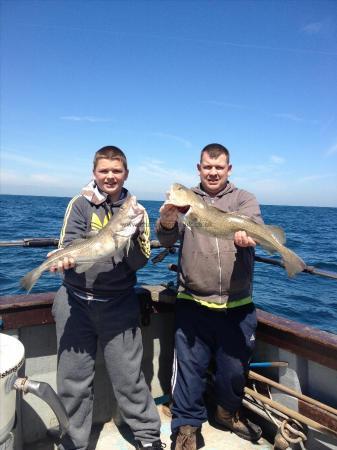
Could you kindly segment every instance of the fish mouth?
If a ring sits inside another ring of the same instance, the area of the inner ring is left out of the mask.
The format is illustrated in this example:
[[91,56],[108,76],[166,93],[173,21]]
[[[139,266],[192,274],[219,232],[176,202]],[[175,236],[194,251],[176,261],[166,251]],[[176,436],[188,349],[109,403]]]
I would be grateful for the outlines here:
[[185,187],[177,183],[176,183],[171,186],[170,190],[166,192],[166,199],[165,204],[174,206],[178,211],[179,213],[184,215],[188,213],[192,207],[192,206],[189,202],[188,204],[188,199],[186,200],[184,193]]
[[187,206],[176,206],[177,210],[182,214],[186,214],[189,210],[190,209],[190,205],[185,205]]

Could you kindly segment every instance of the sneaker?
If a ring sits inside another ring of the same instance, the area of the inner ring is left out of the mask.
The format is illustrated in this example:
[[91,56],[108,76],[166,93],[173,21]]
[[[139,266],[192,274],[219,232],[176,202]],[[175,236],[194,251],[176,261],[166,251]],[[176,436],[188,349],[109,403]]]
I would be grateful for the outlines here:
[[150,446],[146,446],[144,447],[142,443],[140,441],[136,441],[136,449],[139,450],[160,450],[166,448],[166,444],[161,442],[161,440],[160,440],[153,442]]
[[189,425],[185,425],[180,427],[176,437],[174,450],[197,450],[197,441],[196,432],[198,428]]
[[218,405],[215,415],[215,421],[219,424],[230,430],[242,438],[250,441],[255,442],[259,440],[262,434],[262,430],[259,426],[254,424],[244,417],[238,412],[234,414],[227,411],[225,409]]

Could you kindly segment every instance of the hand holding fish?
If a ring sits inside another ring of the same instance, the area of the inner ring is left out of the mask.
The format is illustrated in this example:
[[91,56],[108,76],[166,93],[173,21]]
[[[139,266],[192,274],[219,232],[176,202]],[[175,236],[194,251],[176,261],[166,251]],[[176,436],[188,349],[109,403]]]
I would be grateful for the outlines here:
[[240,247],[254,247],[256,246],[256,242],[249,236],[247,234],[245,231],[238,231],[234,233],[234,244]]
[[[56,262],[55,263],[55,264],[51,266],[49,270],[54,273],[57,272],[63,272],[64,270],[68,270],[75,267],[76,264],[74,258],[65,256],[62,261],[61,259]],[[51,252],[47,254],[47,258],[48,257],[55,252]]]
[[[69,269],[74,268],[76,264],[74,258],[70,257],[63,257],[65,258],[54,262],[54,263],[51,267],[50,265],[49,271],[54,273],[57,272],[62,272]],[[62,248],[58,248],[58,249],[51,251],[47,254],[47,259],[59,251],[63,249]]]
[[175,225],[178,219],[178,210],[174,205],[168,204],[163,204],[159,210],[160,214],[160,222],[162,226],[166,229],[172,229]]

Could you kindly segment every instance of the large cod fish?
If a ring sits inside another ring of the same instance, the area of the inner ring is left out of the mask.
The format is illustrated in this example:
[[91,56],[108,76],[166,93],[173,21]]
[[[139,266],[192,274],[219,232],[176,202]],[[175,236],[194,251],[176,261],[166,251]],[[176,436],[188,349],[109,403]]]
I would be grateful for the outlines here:
[[244,231],[257,243],[270,253],[278,252],[281,256],[289,277],[291,277],[305,269],[306,265],[302,259],[292,251],[283,245],[285,242],[285,235],[282,229],[276,226],[258,224],[248,217],[239,213],[231,212],[225,212],[213,206],[207,204],[191,190],[178,183],[174,183],[171,187],[167,195],[167,199],[164,203],[176,206],[184,215],[183,223],[193,231],[220,238],[233,238],[236,231]]
[[76,265],[74,270],[79,273],[85,272],[98,261],[108,256],[114,257],[115,262],[121,261],[124,255],[128,253],[131,238],[143,218],[144,212],[144,208],[138,204],[135,196],[129,196],[117,213],[111,217],[107,225],[94,236],[89,238],[76,240],[64,248],[54,252],[39,266],[25,275],[20,282],[21,286],[29,292],[44,271],[49,270],[52,266],[57,265],[58,261],[66,257],[75,259]]

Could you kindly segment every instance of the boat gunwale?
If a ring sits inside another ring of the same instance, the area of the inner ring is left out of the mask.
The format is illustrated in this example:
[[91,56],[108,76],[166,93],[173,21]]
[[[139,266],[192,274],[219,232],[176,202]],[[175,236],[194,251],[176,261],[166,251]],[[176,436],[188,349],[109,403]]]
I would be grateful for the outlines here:
[[[258,324],[257,333],[257,338],[267,343],[284,349],[337,371],[337,335],[288,319],[257,309]],[[53,324],[54,320],[51,313],[51,307],[56,292],[43,293],[0,296],[0,327],[2,331],[30,326]],[[162,286],[151,286],[145,285],[137,288],[137,293],[141,301],[143,316],[152,313],[158,313],[173,312],[175,297],[175,293]]]

